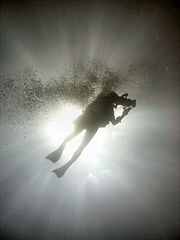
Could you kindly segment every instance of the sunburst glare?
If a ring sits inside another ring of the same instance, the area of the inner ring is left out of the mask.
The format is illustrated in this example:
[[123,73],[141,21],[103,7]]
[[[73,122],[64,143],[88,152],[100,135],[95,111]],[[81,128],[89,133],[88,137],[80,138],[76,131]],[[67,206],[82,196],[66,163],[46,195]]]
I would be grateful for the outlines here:
[[66,136],[72,132],[74,128],[73,121],[78,115],[82,112],[81,109],[74,105],[71,104],[67,104],[59,110],[53,114],[52,113],[52,118],[45,128],[46,129],[46,133],[49,138],[49,140],[50,144],[55,145],[59,144]]
[[[47,136],[49,140],[49,144],[56,148],[57,147],[62,143],[66,136],[73,132],[74,127],[73,120],[82,113],[82,111],[78,106],[71,104],[65,104],[59,111],[52,114],[52,116],[51,120],[44,128]],[[94,137],[92,141],[88,144],[86,151],[87,156],[92,154],[96,156],[100,153],[104,153],[105,149],[103,147],[108,138],[108,136],[112,130],[112,126],[110,125],[104,129],[100,128],[97,133]],[[68,143],[65,152],[66,158],[70,157],[71,155],[77,148],[81,142],[84,134],[84,131]],[[115,116],[116,116],[120,115],[122,111],[122,107],[118,107],[115,111]]]

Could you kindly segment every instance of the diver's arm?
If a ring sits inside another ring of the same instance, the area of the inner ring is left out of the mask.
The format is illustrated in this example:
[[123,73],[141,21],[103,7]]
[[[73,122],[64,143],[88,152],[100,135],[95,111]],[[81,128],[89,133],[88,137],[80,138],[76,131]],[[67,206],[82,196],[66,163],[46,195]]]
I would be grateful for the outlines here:
[[121,122],[121,116],[117,117],[115,120],[115,118],[111,119],[111,123],[114,125],[119,124],[117,123]]

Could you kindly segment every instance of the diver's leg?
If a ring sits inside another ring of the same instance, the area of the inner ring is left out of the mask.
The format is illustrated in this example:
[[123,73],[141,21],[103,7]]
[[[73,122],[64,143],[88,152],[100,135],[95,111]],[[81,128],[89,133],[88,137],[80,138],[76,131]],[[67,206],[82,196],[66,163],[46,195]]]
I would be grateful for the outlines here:
[[48,159],[52,161],[53,162],[54,162],[58,161],[61,156],[63,151],[65,147],[67,142],[68,142],[78,135],[83,129],[79,128],[75,128],[73,132],[69,135],[68,135],[60,146],[54,151],[47,156],[45,157]]
[[76,151],[73,155],[70,161],[71,163],[70,165],[78,158],[84,149],[94,136],[96,133],[97,132],[98,128],[94,128],[92,129],[88,129],[85,134],[81,144],[80,145]]
[[73,155],[70,161],[68,162],[63,166],[57,169],[53,170],[53,171],[57,176],[58,177],[62,177],[66,171],[80,155],[84,149],[96,133],[98,129],[99,128],[95,128],[91,129],[88,129],[85,134],[83,138],[82,142],[78,148]]

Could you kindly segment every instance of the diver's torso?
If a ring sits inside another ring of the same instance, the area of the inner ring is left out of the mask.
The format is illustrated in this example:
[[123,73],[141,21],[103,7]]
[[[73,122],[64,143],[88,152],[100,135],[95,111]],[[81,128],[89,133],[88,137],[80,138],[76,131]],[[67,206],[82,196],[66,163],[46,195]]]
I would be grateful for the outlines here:
[[99,128],[100,127],[104,127],[109,124],[109,123],[114,115],[114,112],[113,107],[114,109],[113,103],[110,103],[104,100],[104,98],[101,102],[101,98],[99,101],[96,101],[96,100],[87,106],[85,110],[74,122],[76,125],[80,125],[85,128],[91,127],[95,127]]

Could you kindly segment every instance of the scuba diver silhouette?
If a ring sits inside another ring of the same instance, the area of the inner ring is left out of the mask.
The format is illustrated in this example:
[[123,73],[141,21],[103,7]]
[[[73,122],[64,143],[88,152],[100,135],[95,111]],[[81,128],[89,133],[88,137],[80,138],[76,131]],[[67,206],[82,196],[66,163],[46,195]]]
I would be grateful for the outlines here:
[[[66,144],[84,130],[86,130],[85,134],[82,141],[80,145],[73,155],[69,162],[68,162],[63,166],[57,169],[53,170],[57,177],[62,177],[66,171],[80,155],[84,149],[91,140],[97,131],[101,127],[105,127],[110,122],[114,125],[118,124],[128,113],[132,108],[136,106],[136,100],[127,99],[128,95],[127,93],[120,96],[114,92],[105,93],[101,92],[94,101],[87,106],[84,112],[73,121],[75,126],[74,130],[70,135],[66,137],[62,144],[53,152],[49,154],[46,158],[54,162],[58,161],[61,156]],[[117,108],[118,104],[123,106],[123,112],[121,116],[118,116],[115,120],[114,112],[114,108]]]

